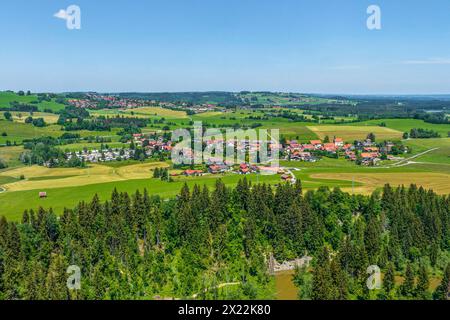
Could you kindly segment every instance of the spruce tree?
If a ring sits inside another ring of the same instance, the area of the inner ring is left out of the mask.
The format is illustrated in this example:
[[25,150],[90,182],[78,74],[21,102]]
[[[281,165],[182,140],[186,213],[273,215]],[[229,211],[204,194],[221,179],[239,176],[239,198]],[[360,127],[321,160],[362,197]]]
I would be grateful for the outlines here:
[[314,300],[331,300],[336,296],[334,292],[336,290],[333,286],[333,280],[331,272],[330,264],[330,260],[328,248],[325,245],[320,252],[317,258],[313,273],[312,285],[311,298]]
[[386,298],[387,296],[388,300],[395,286],[395,272],[394,265],[391,263],[389,263],[388,268],[384,277],[383,282],[383,287],[385,292]]
[[401,286],[401,293],[403,297],[408,298],[412,298],[414,294],[414,291],[415,277],[413,269],[411,263],[408,262],[405,273],[405,278],[403,283]]
[[425,300],[429,299],[429,291],[428,293],[430,283],[429,280],[428,272],[426,266],[422,263],[419,270],[417,286],[416,288],[415,297],[418,299]]
[[449,290],[450,286],[450,263],[449,263],[446,268],[444,272],[443,277],[440,284],[436,289],[433,294],[433,299],[438,300],[445,300],[449,299],[449,294],[450,294]]

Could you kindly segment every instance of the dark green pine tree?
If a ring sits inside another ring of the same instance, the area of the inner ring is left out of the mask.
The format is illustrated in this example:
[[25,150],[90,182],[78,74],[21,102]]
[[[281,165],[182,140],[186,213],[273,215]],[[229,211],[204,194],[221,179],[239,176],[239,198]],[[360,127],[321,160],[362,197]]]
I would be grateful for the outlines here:
[[302,195],[303,192],[302,183],[300,179],[297,179],[294,187],[295,190],[298,195]]
[[376,216],[372,215],[369,220],[364,233],[364,240],[367,254],[370,264],[377,264],[378,262],[381,246],[381,228],[380,223]]
[[254,219],[248,218],[247,218],[244,223],[244,235],[243,233],[244,239],[243,237],[244,243],[244,251],[247,258],[249,258],[256,247],[256,225]]
[[176,217],[178,233],[180,239],[183,243],[193,245],[197,245],[197,241],[196,236],[198,229],[198,222],[194,213],[191,206],[191,198],[190,191],[186,183],[184,185],[178,198],[178,202],[177,206]]
[[429,289],[430,283],[428,274],[428,270],[424,264],[421,264],[419,270],[417,286],[416,288],[415,295],[416,298],[422,300],[426,300],[430,299]]
[[67,263],[65,263],[64,258],[60,254],[56,254],[51,258],[51,263],[48,270],[47,275],[45,282],[46,296],[45,294],[46,299],[53,300],[68,300],[69,296],[67,285],[67,275],[66,273]]
[[336,295],[335,293],[336,289],[333,284],[333,280],[331,272],[329,252],[325,245],[317,257],[317,261],[313,273],[312,285],[311,298],[314,300],[332,300]]
[[247,178],[242,179],[244,180],[239,180],[237,186],[234,191],[235,194],[236,204],[239,208],[247,211],[248,209],[249,200],[250,192],[250,186],[247,180]]
[[415,288],[414,287],[415,281],[415,277],[413,269],[411,263],[408,262],[405,273],[404,281],[402,285],[400,290],[403,297],[408,298],[412,298],[414,295]]
[[294,258],[304,253],[303,245],[302,230],[302,214],[300,204],[300,198],[297,198],[293,203],[287,210],[278,216],[277,222],[279,229],[278,236],[281,237],[288,246],[288,249],[292,252],[294,256],[290,258]]
[[330,269],[333,280],[333,287],[336,289],[332,291],[334,294],[333,299],[336,300],[347,300],[348,298],[348,278],[346,273],[341,267],[341,265],[337,257],[336,257],[332,260]]
[[383,287],[386,299],[390,299],[392,294],[392,292],[395,286],[395,271],[393,263],[388,263],[388,268],[385,274],[383,281]]
[[433,299],[438,300],[445,300],[449,299],[449,297],[450,291],[449,293],[450,285],[450,263],[449,263],[446,268],[444,272],[444,274],[440,284],[436,289],[433,294]]

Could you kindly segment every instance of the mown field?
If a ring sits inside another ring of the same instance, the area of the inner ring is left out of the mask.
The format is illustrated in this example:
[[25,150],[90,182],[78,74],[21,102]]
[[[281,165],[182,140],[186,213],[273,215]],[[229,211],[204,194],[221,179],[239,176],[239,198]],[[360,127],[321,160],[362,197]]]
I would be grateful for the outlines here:
[[182,111],[172,110],[164,108],[158,107],[152,107],[142,107],[131,109],[115,109],[93,110],[89,111],[91,115],[96,116],[115,116],[119,115],[129,117],[139,117],[143,118],[154,117],[163,117],[169,119],[188,119],[186,112]]
[[369,133],[374,133],[377,139],[382,140],[401,140],[403,133],[399,131],[392,129],[383,127],[375,126],[359,126],[337,125],[321,125],[319,126],[308,126],[308,129],[315,133],[320,139],[324,139],[327,135],[331,139],[336,136],[342,138],[347,142],[352,142],[356,140],[361,140],[366,138]]
[[[34,113],[25,112],[11,111],[13,121],[23,123],[25,123],[26,118],[30,116],[34,119],[37,118],[43,118],[46,124],[55,124],[58,120],[59,116],[57,114],[41,112],[32,112]],[[0,119],[4,119],[4,113],[6,112],[0,111]]]

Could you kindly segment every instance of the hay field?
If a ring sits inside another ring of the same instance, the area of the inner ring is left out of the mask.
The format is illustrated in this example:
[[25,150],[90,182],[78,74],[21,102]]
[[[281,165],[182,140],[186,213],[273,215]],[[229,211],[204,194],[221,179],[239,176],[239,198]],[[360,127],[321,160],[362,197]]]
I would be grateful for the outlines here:
[[23,167],[5,171],[0,173],[0,177],[8,177],[16,179],[23,175],[26,179],[5,184],[2,186],[7,192],[30,190],[42,190],[81,186],[119,181],[151,178],[153,169],[157,167],[168,167],[168,163],[163,162],[135,164],[118,168],[109,167],[105,165],[93,164],[86,168],[49,168],[38,166]]
[[187,119],[188,117],[186,113],[187,112],[181,111],[172,110],[168,109],[159,107],[138,107],[140,108],[128,109],[124,112],[127,113],[131,114],[132,111],[135,115],[138,115],[157,116],[171,119]]
[[[13,117],[13,121],[21,123],[25,123],[25,119],[30,116],[34,119],[41,118],[43,118],[46,123],[49,124],[53,124],[57,123],[59,116],[60,115],[50,113],[38,112],[33,112],[33,114],[28,113],[30,112],[25,112],[11,111],[12,117]],[[4,111],[3,111],[1,112],[0,113],[0,118],[4,118]]]
[[[310,178],[321,179],[331,179],[351,181],[353,178],[355,182],[362,183],[363,185],[354,188],[355,193],[368,194],[378,188],[382,187],[387,183],[394,187],[401,185],[409,186],[411,184],[415,184],[434,191],[439,194],[450,194],[450,174],[427,172],[408,172],[380,173],[322,173],[312,174]],[[344,191],[351,192],[353,188],[343,188]]]
[[402,132],[384,127],[372,126],[360,126],[362,127],[354,126],[326,125],[321,126],[308,126],[308,128],[316,134],[320,139],[324,139],[326,135],[331,138],[335,136],[343,139],[348,142],[353,142],[354,140],[358,140],[365,139],[369,133],[374,133],[377,140],[397,140],[402,139]]

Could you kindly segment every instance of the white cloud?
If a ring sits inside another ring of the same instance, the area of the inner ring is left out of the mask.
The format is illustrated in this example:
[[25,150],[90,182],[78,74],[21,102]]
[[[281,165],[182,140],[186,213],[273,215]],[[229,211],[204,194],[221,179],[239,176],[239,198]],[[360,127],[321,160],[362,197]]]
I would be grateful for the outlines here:
[[450,58],[427,58],[429,59],[417,60],[409,60],[401,62],[404,64],[413,65],[445,65],[450,64]]
[[61,19],[67,20],[69,16],[68,15],[66,11],[67,10],[62,9],[60,10],[56,13],[55,12],[54,17]]

